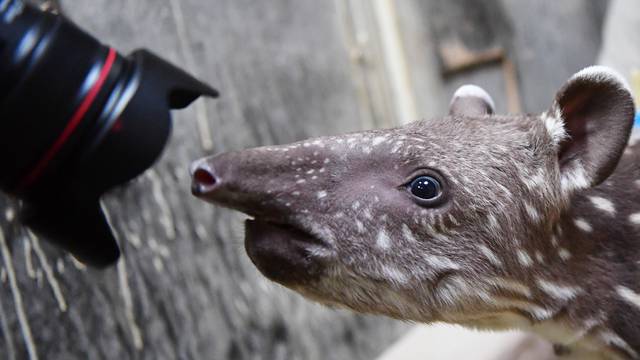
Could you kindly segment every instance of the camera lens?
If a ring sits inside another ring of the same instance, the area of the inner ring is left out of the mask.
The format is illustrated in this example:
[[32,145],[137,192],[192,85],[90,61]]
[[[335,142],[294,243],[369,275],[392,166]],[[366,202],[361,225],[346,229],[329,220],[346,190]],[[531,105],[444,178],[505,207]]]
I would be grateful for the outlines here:
[[118,255],[117,247],[99,205],[99,198],[106,190],[133,178],[152,165],[164,148],[171,129],[170,109],[185,107],[201,95],[218,96],[215,90],[146,50],[137,50],[126,58],[83,31],[62,16],[44,12],[19,0],[0,0],[0,167],[0,188],[26,202],[24,221],[86,262],[100,265],[112,262]]

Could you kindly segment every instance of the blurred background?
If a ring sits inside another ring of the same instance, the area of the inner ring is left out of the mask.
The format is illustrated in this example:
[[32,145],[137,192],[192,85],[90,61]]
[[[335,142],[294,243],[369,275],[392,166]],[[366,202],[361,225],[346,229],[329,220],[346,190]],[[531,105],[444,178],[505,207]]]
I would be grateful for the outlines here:
[[[517,334],[484,336],[454,328],[424,327],[322,307],[262,278],[246,257],[243,247],[242,215],[201,203],[190,195],[189,162],[206,154],[255,146],[290,142],[309,137],[404,124],[413,120],[446,114],[451,93],[464,82],[482,85],[494,98],[498,112],[539,112],[547,109],[555,93],[568,77],[587,65],[603,64],[615,67],[637,91],[640,81],[640,2],[633,0],[496,0],[490,1],[458,0],[296,0],[64,0],[39,2],[45,7],[56,9],[123,53],[145,46],[219,89],[223,97],[217,100],[199,100],[194,106],[174,114],[174,135],[160,162],[135,182],[110,194],[104,202],[125,254],[117,266],[103,271],[89,269],[18,225],[10,201],[0,197],[0,359],[196,359],[335,360],[382,359],[386,360],[478,358],[483,350],[490,359],[514,359],[522,347],[550,350],[545,344]],[[474,355],[463,356],[457,351],[470,349]]]

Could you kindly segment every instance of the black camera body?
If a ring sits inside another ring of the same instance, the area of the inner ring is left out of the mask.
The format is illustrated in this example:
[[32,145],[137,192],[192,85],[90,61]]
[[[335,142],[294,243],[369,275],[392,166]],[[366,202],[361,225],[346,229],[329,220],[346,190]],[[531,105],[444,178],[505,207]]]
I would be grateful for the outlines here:
[[119,256],[119,249],[100,206],[99,198],[104,192],[137,176],[153,164],[162,152],[171,131],[170,110],[186,107],[201,95],[216,97],[217,91],[146,50],[137,50],[126,58],[86,33],[62,16],[44,12],[19,0],[0,1],[0,167],[0,188],[23,202],[21,220],[31,228],[70,252],[81,261],[94,266],[105,266],[114,262]]

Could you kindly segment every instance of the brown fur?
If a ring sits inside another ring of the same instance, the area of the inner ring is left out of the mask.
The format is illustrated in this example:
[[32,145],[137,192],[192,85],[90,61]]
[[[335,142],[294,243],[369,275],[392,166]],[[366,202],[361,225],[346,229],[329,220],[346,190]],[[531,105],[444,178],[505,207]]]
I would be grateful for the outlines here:
[[[450,116],[413,123],[404,127],[313,139],[289,145],[258,148],[218,155],[194,163],[193,173],[204,172],[215,179],[215,184],[194,181],[194,194],[206,200],[237,209],[256,218],[247,222],[247,253],[264,275],[310,298],[326,304],[420,322],[444,321],[479,328],[497,329],[518,328],[535,332],[566,348],[576,358],[636,358],[640,352],[640,300],[639,247],[640,214],[636,224],[632,215],[640,210],[638,195],[640,175],[633,145],[617,164],[628,138],[633,116],[633,102],[620,81],[605,69],[595,68],[578,73],[561,89],[549,112],[541,115],[495,116],[487,94],[462,92],[453,98]],[[426,204],[413,197],[406,186],[418,175],[430,175],[441,182],[443,192],[436,202]]]

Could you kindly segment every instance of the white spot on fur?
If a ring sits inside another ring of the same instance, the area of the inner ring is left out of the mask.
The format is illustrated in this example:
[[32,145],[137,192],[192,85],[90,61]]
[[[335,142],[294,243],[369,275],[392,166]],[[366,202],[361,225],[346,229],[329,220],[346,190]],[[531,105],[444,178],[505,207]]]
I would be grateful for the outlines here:
[[566,261],[570,259],[572,255],[571,254],[568,250],[564,248],[560,248],[558,251],[558,256],[564,261]]
[[401,230],[402,229],[403,236],[407,241],[412,242],[417,242],[417,240],[414,235],[412,231],[410,229],[406,224],[402,224]]
[[535,257],[536,259],[539,263],[544,264],[544,257],[540,251],[536,250],[535,253]]
[[602,339],[609,345],[613,345],[622,349],[628,353],[633,359],[638,358],[638,353],[634,350],[621,338],[616,334],[608,330],[604,330],[599,333],[601,339]]
[[551,237],[551,242],[554,247],[557,247],[558,245],[558,240],[556,235],[554,234],[552,234]]
[[545,181],[544,173],[542,169],[537,169],[536,174],[530,177],[524,177],[523,179],[525,183],[526,186],[531,190],[535,190],[544,187]]
[[297,184],[301,184],[306,182],[306,180],[304,179],[300,179],[296,181]]
[[495,230],[499,229],[500,227],[497,219],[493,214],[489,214],[487,217],[489,226],[490,229]]
[[386,140],[386,137],[384,136],[378,136],[380,137],[375,137],[372,141],[372,145],[375,146],[376,146],[382,143]]
[[533,261],[529,254],[523,250],[519,249],[518,251],[517,249],[517,254],[518,260],[521,265],[525,267],[530,267],[533,263]]
[[321,246],[311,245],[313,246],[309,246],[306,248],[312,256],[321,258],[325,258],[330,257],[332,253],[325,246]]
[[300,192],[299,191],[295,191],[291,193],[293,194],[291,195],[296,196],[300,196]]
[[460,265],[459,265],[448,258],[442,256],[432,255],[426,255],[424,258],[428,265],[432,268],[436,270],[460,270]]
[[639,294],[632,290],[624,286],[617,286],[616,289],[617,294],[623,299],[629,303],[639,308],[640,308],[640,294]]
[[498,267],[502,267],[503,265],[502,261],[498,258],[498,257],[491,249],[486,246],[481,244],[482,245],[478,245],[478,248],[489,261],[494,265]]
[[376,240],[376,244],[379,248],[383,249],[387,249],[390,247],[391,241],[391,240],[385,230],[380,230],[378,233]]
[[592,203],[596,208],[601,210],[611,215],[615,215],[615,208],[613,203],[609,200],[605,198],[596,196],[595,196],[588,197]]
[[541,119],[543,122],[553,142],[556,147],[568,136],[565,130],[561,115],[558,109],[552,112],[546,112],[541,115]]
[[490,284],[499,288],[506,290],[523,295],[526,297],[531,298],[531,292],[530,287],[518,281],[510,279],[500,277],[496,277],[489,280]]
[[579,287],[575,286],[562,285],[543,279],[537,278],[536,282],[539,288],[548,295],[553,298],[560,300],[570,300],[576,297],[583,290]]
[[588,233],[592,232],[593,230],[592,226],[583,218],[577,218],[575,219],[574,220],[574,224],[581,230]]
[[406,274],[397,268],[397,267],[389,265],[385,265],[382,267],[382,271],[383,275],[386,279],[390,279],[391,281],[395,283],[404,284],[408,282],[408,278],[407,274]]
[[630,215],[629,216],[629,220],[632,224],[639,225],[640,225],[640,212],[636,212],[638,213],[634,213]]
[[589,187],[590,181],[584,169],[581,164],[577,164],[571,169],[567,169],[562,173],[561,182],[561,187],[563,191],[567,194],[574,190],[583,189]]
[[358,220],[355,220],[356,226],[357,229],[359,233],[364,233],[365,231],[365,230],[364,226],[362,222]]
[[525,205],[525,209],[528,215],[532,220],[537,221],[541,218],[540,217],[538,210],[533,207],[532,205],[527,202],[525,202],[524,205]]
[[325,191],[321,191],[317,192],[317,198],[320,199],[321,199],[327,196],[327,192]]

